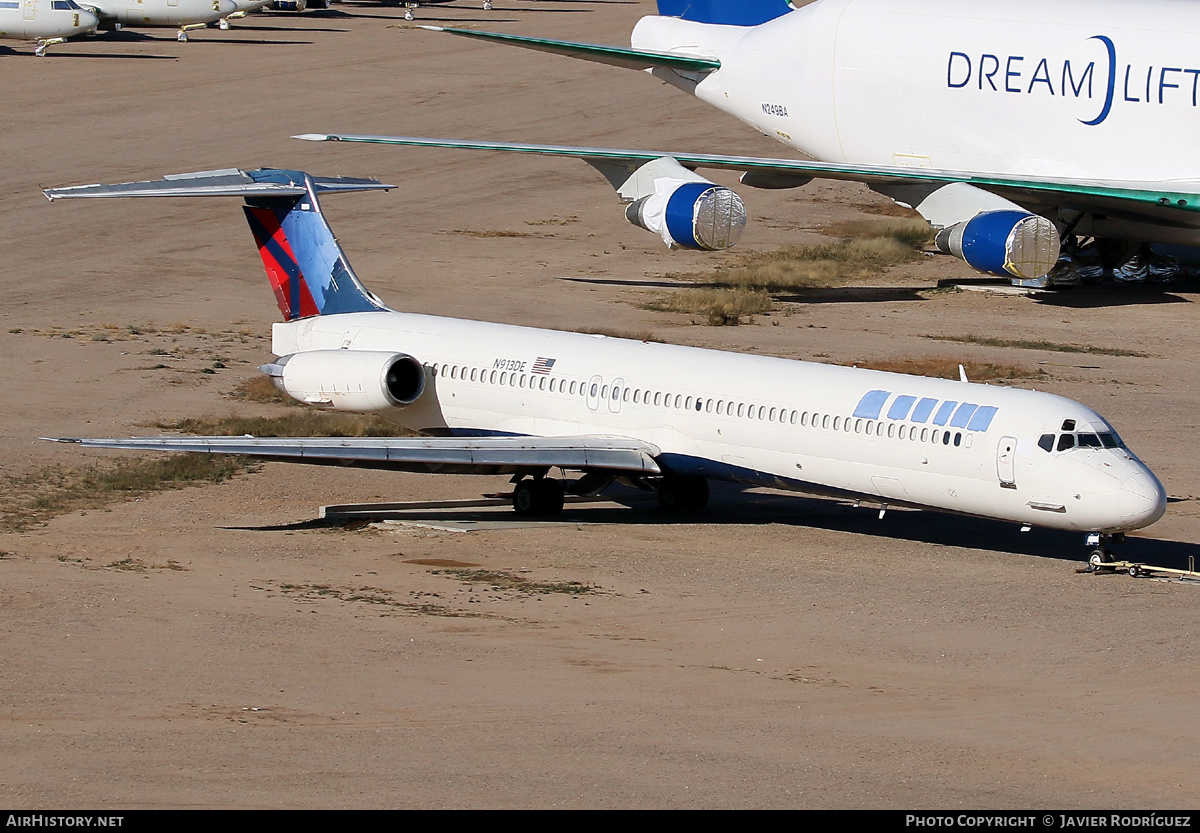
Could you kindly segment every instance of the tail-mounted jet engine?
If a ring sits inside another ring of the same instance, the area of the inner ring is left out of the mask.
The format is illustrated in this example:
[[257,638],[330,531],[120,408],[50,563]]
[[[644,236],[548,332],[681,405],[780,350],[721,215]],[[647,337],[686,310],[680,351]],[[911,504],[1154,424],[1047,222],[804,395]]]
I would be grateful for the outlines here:
[[746,209],[740,197],[730,189],[713,183],[681,165],[672,157],[661,157],[636,167],[613,160],[586,160],[605,176],[628,206],[626,216],[631,223],[661,236],[668,246],[712,251],[727,249],[739,240],[746,223]]
[[416,401],[424,391],[425,377],[423,366],[410,355],[379,351],[332,350],[312,350],[284,356],[259,368],[271,378],[276,387],[298,401],[342,411],[365,413],[378,412],[404,407]]
[[968,220],[942,229],[936,236],[936,245],[941,251],[961,258],[978,271],[1002,277],[1029,280],[1044,277],[1058,261],[1061,245],[1057,229],[1050,220],[1024,211],[999,210],[980,213]]

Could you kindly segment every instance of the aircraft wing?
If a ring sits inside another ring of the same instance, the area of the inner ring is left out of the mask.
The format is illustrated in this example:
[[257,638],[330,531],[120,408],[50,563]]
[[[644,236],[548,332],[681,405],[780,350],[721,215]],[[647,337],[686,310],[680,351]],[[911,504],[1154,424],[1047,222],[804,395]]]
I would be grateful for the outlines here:
[[720,68],[719,60],[703,56],[674,53],[664,53],[621,47],[553,40],[498,33],[430,26],[420,28],[476,39],[500,42],[529,49],[572,57],[608,65],[637,70],[644,70],[659,67],[680,71],[707,73]]
[[293,137],[310,141],[332,141],[522,153],[576,158],[595,164],[623,165],[631,168],[668,156],[686,167],[742,171],[751,180],[756,177],[794,181],[807,177],[863,182],[875,186],[936,186],[963,182],[1019,203],[1058,207],[1069,210],[1126,216],[1185,227],[1200,226],[1200,182],[1189,181],[1141,182],[1104,181],[1046,177],[1000,175],[921,168],[843,164],[807,160],[537,144],[457,140],[398,136],[343,134],[304,134]]
[[217,453],[288,462],[338,465],[424,472],[486,474],[509,473],[528,468],[555,467],[574,470],[593,469],[650,474],[661,473],[655,459],[661,452],[656,446],[636,440],[618,437],[354,438],[261,438],[250,436],[165,436],[118,439],[45,438],[50,441],[76,444],[88,447],[134,450]]

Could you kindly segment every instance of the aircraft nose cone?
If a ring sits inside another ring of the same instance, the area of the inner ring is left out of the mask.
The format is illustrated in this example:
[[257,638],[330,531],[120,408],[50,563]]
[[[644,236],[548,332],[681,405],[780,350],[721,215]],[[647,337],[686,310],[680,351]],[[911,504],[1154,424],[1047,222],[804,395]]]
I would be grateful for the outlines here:
[[79,28],[84,33],[91,33],[95,31],[99,23],[99,18],[95,13],[86,10],[82,10],[78,13],[79,21]]
[[1151,474],[1146,472],[1136,474],[1130,477],[1123,483],[1119,498],[1119,505],[1123,523],[1129,524],[1129,528],[1138,528],[1150,525],[1161,518],[1166,509],[1166,494],[1160,482]]

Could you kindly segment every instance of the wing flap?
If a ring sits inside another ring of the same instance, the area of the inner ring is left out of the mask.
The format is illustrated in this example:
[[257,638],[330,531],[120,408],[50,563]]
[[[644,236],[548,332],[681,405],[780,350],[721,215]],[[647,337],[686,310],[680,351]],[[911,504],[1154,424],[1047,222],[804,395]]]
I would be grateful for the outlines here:
[[702,56],[662,53],[628,48],[530,37],[498,33],[431,26],[423,26],[419,28],[475,39],[496,42],[628,69],[643,70],[659,67],[678,71],[708,73],[720,68],[719,60]]
[[592,437],[380,438],[259,438],[248,436],[168,436],[119,439],[42,438],[89,447],[131,450],[215,453],[291,462],[326,463],[408,470],[464,472],[509,471],[524,468],[557,467],[572,469],[600,469],[657,474],[659,449],[650,444],[626,438]]

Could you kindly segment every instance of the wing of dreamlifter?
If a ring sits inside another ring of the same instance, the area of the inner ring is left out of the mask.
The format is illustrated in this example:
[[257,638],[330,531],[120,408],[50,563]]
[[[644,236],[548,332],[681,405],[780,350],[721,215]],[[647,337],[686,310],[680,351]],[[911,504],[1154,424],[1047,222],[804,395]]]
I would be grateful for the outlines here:
[[678,53],[667,53],[585,43],[562,41],[498,33],[429,26],[422,28],[474,39],[497,42],[543,52],[561,55],[617,67],[639,70],[658,68],[689,72],[708,73],[720,68],[720,61],[711,57]]
[[921,168],[843,164],[807,160],[664,151],[656,151],[397,136],[348,134],[304,134],[293,137],[309,141],[331,141],[521,153],[575,158],[592,163],[634,167],[668,156],[685,167],[740,171],[746,184],[772,183],[801,184],[805,177],[863,182],[869,185],[945,185],[955,183],[970,185],[1019,202],[1043,201],[1081,212],[1116,212],[1157,222],[1200,225],[1200,182],[1167,182],[1157,183],[1083,180],[1050,177],[1006,176]]

